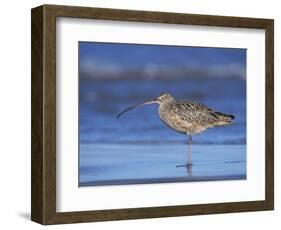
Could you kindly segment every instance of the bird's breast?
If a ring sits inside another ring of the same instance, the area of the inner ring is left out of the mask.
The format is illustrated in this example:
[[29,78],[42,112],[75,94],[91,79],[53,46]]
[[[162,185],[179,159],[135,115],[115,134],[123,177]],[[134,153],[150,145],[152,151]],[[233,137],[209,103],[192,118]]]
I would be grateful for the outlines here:
[[169,110],[169,106],[159,106],[159,110],[158,111],[160,119],[168,126],[176,131],[180,132],[185,133],[189,132],[189,127],[191,127],[191,123],[190,125],[187,121],[182,120],[178,114],[177,114],[170,109]]

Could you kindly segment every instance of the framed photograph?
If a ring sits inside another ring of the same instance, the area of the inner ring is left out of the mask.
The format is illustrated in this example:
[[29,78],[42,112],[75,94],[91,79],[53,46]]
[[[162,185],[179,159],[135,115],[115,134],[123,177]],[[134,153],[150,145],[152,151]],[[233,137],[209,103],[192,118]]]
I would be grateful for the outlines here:
[[274,86],[273,77],[274,51],[273,34],[274,24],[272,19],[248,18],[110,9],[51,5],[43,5],[32,10],[32,190],[31,219],[42,224],[53,224],[178,216],[235,212],[269,210],[274,209]]

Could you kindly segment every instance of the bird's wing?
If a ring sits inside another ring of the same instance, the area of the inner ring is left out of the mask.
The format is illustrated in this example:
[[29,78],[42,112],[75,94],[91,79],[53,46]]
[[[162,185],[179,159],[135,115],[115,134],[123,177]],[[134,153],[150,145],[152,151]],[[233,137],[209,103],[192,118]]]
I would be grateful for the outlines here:
[[181,118],[181,119],[190,123],[195,123],[204,126],[217,121],[218,119],[217,115],[216,115],[214,110],[213,110],[207,106],[201,103],[189,102],[184,102],[182,103],[176,103],[172,105],[171,106],[171,110]]

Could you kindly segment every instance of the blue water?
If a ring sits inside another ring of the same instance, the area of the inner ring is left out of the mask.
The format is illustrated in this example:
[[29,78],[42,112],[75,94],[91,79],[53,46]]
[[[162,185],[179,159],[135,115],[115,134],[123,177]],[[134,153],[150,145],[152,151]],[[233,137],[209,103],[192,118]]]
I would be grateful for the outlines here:
[[[200,79],[155,80],[127,80],[86,80],[80,80],[79,111],[80,135],[79,159],[80,185],[97,185],[162,182],[184,181],[231,179],[241,179],[246,178],[246,83],[242,79],[208,79],[204,78]],[[193,163],[192,174],[187,172],[185,167],[175,167],[179,165],[186,163],[186,136],[173,131],[160,121],[157,111],[157,105],[151,105],[133,110],[116,119],[118,113],[129,106],[137,104],[156,97],[163,92],[167,92],[180,100],[189,100],[201,102],[218,111],[231,114],[236,117],[234,125],[210,129],[199,135],[193,136]]]

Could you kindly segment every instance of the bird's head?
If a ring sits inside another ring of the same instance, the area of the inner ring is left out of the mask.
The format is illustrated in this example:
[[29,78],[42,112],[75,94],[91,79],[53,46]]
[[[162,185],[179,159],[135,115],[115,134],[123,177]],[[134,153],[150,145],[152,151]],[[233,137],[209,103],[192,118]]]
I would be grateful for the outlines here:
[[163,103],[164,101],[164,103],[169,102],[173,102],[175,101],[174,97],[167,93],[163,93],[154,100],[159,104]]

